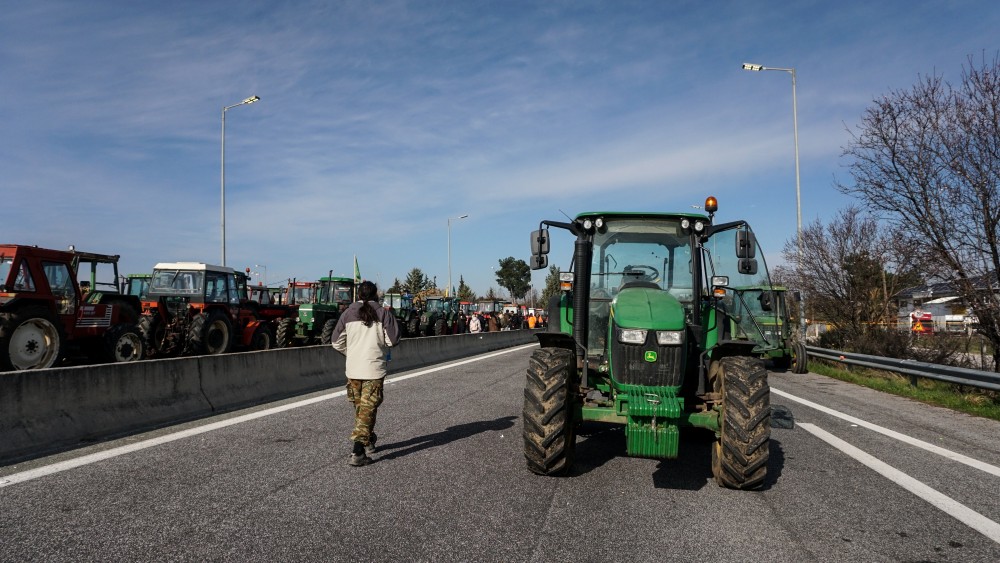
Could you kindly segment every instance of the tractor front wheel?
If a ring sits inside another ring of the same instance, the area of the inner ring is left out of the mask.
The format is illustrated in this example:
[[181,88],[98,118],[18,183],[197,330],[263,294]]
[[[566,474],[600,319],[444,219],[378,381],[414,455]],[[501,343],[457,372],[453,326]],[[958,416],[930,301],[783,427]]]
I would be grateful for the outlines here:
[[215,355],[224,353],[229,351],[232,345],[233,337],[233,328],[229,319],[223,314],[217,311],[209,313],[200,313],[193,320],[188,331],[188,349],[190,353],[197,355]]
[[805,344],[801,342],[797,342],[793,345],[794,355],[792,370],[794,374],[803,374],[808,372],[808,358]]
[[722,404],[719,435],[712,449],[712,468],[714,477],[718,485],[733,489],[756,489],[763,485],[766,475],[769,456],[770,422],[770,395],[766,369],[759,359],[749,357],[731,356],[723,358],[713,365],[710,372],[714,390],[721,394]]
[[251,338],[251,350],[258,351],[269,350],[275,346],[275,336],[269,324],[259,324],[256,328]]
[[138,328],[130,324],[118,324],[110,328],[104,335],[105,354],[110,362],[129,362],[141,360],[144,354],[143,338]]
[[439,318],[433,323],[432,335],[437,336],[441,336],[446,334],[447,327],[446,322],[444,318]]
[[329,319],[325,321],[322,330],[320,340],[321,344],[326,345],[332,345],[332,337],[337,324],[337,319]]
[[20,311],[4,317],[0,333],[0,345],[3,349],[0,353],[0,371],[39,369],[51,368],[63,354],[64,337],[58,324],[49,311],[42,307],[28,307]]
[[295,331],[296,323],[295,319],[289,318],[283,318],[278,321],[276,332],[276,346],[279,348],[283,348],[290,347],[294,342]]
[[522,418],[523,423],[524,452],[529,470],[540,475],[557,475],[566,473],[572,467],[575,448],[575,431],[572,413],[576,358],[571,350],[560,348],[543,348],[533,352],[527,372]]

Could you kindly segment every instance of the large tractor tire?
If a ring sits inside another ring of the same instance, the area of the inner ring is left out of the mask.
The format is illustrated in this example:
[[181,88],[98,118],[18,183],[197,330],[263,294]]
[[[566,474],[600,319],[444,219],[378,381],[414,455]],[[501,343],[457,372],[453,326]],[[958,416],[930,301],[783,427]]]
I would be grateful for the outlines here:
[[276,348],[286,348],[292,346],[294,343],[296,331],[295,332],[296,323],[295,319],[289,318],[283,318],[278,321],[275,337]]
[[322,330],[320,338],[320,343],[324,345],[332,345],[332,337],[337,324],[337,319],[328,319],[324,324]]
[[250,349],[254,351],[260,351],[272,349],[276,346],[276,337],[270,325],[266,323],[263,323],[257,326],[251,338]]
[[141,360],[144,356],[144,348],[143,338],[139,330],[135,325],[127,324],[118,324],[111,327],[104,335],[104,347],[107,360],[111,362],[129,362]]
[[439,318],[433,323],[433,327],[431,332],[433,336],[442,336],[447,334],[447,326],[446,322],[444,318]]
[[33,369],[46,369],[51,367],[63,356],[65,341],[60,325],[48,310],[42,307],[27,307],[20,311],[3,316],[0,330],[0,371],[28,370]]
[[793,345],[794,357],[792,364],[792,371],[796,374],[803,374],[808,372],[808,358],[805,344],[801,342],[797,342]]
[[189,353],[196,355],[215,355],[225,353],[231,349],[233,342],[233,327],[228,317],[216,310],[209,313],[201,313],[194,317],[188,331],[187,349]]
[[756,358],[736,356],[722,358],[711,367],[710,374],[714,390],[722,396],[722,407],[719,435],[712,448],[712,469],[714,478],[719,485],[733,489],[756,489],[763,485],[766,475],[769,456],[770,422],[770,394],[766,370],[762,361]]
[[144,357],[149,358],[160,357],[164,356],[168,351],[164,350],[165,340],[165,327],[162,319],[158,314],[143,315],[139,320],[138,327],[144,349]]
[[419,316],[414,316],[407,322],[407,330],[408,336],[415,337],[420,336],[419,329]]
[[527,372],[522,418],[523,423],[524,452],[529,470],[540,475],[556,475],[565,474],[573,464],[575,448],[575,430],[572,409],[574,399],[576,358],[571,350],[560,348],[543,348],[533,352]]

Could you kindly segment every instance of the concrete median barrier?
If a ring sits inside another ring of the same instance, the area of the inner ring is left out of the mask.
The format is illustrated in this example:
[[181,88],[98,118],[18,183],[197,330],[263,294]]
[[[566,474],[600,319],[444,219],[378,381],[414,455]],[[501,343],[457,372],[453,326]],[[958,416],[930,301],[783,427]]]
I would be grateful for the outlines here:
[[[6,373],[0,374],[0,466],[111,438],[345,384],[344,357],[327,345],[244,353]],[[536,329],[401,340],[391,351],[390,374],[534,342]]]

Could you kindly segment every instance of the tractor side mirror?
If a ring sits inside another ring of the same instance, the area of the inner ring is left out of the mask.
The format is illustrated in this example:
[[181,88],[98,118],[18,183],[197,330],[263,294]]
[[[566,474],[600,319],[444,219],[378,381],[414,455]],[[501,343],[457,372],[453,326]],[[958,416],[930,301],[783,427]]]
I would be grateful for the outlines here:
[[758,265],[756,260],[752,258],[740,258],[738,261],[738,269],[739,273],[747,275],[756,275],[758,269]]
[[759,300],[762,311],[769,312],[773,310],[773,301],[772,292],[768,291],[763,291],[759,296]]
[[545,268],[548,266],[547,256],[543,255],[533,254],[530,260],[530,268],[533,270],[537,270]]
[[[738,258],[744,258],[751,259],[755,258],[756,246],[755,236],[750,230],[739,230],[736,234],[736,254]],[[754,269],[754,274],[756,271],[756,266]],[[741,272],[744,273],[741,267]]]
[[546,255],[550,252],[549,234],[547,229],[542,229],[531,232],[531,253],[534,255]]

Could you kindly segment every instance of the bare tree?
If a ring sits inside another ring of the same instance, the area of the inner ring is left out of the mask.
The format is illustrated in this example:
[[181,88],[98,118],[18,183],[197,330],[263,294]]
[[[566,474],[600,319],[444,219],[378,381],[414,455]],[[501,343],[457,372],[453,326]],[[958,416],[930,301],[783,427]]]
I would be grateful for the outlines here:
[[[775,277],[803,290],[808,297],[808,317],[825,321],[862,341],[878,331],[893,325],[897,316],[892,304],[900,291],[920,282],[919,276],[915,275],[909,257],[913,254],[908,245],[908,239],[899,236],[872,216],[863,214],[858,207],[852,206],[838,212],[838,216],[825,228],[818,220],[802,230],[803,244],[802,262],[796,269],[779,268]],[[797,240],[786,241],[783,251],[784,259],[793,265],[798,259]]]
[[937,280],[951,282],[978,318],[980,331],[994,346],[994,369],[1000,372],[1000,300],[997,277],[1000,267],[1000,109],[1000,59],[986,60],[985,55],[978,67],[971,56],[962,70],[961,82],[955,87],[937,75],[923,78],[911,89],[889,92],[867,109],[844,154],[852,159],[849,169],[854,183],[837,186],[843,193],[858,196],[884,219],[892,222],[926,250],[919,256],[926,269]]

